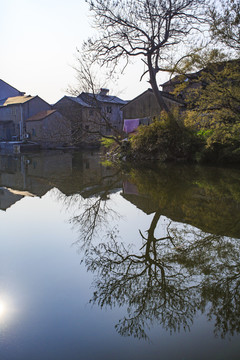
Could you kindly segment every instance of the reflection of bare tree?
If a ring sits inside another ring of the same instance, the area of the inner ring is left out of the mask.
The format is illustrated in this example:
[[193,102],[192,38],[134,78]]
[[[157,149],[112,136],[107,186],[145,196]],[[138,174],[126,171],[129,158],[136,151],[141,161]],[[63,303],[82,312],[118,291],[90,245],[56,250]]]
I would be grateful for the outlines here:
[[[91,302],[96,303],[102,307],[118,305],[127,307],[127,315],[116,326],[116,330],[122,335],[131,335],[141,338],[148,338],[145,329],[154,322],[160,323],[164,328],[173,331],[188,329],[193,321],[195,312],[199,310],[203,312],[208,308],[208,317],[216,319],[215,326],[215,334],[220,333],[223,337],[228,332],[232,334],[240,331],[239,320],[240,316],[239,293],[239,286],[240,272],[235,271],[240,266],[236,257],[239,252],[239,246],[233,246],[227,238],[206,234],[196,229],[186,227],[179,230],[169,223],[167,227],[167,235],[160,238],[153,236],[160,217],[160,212],[156,212],[145,237],[140,231],[143,242],[143,245],[137,254],[132,252],[132,248],[118,242],[118,236],[116,232],[108,233],[106,241],[91,249],[84,260],[89,271],[97,272],[98,276],[95,279],[95,291]],[[229,260],[232,265],[228,266]]]
[[101,177],[100,181],[85,187],[77,194],[70,196],[66,196],[63,194],[58,194],[58,198],[63,203],[65,208],[69,210],[74,209],[74,214],[70,219],[70,223],[77,229],[79,236],[76,243],[81,249],[88,249],[91,243],[92,239],[96,237],[102,229],[107,230],[111,225],[112,220],[120,219],[120,215],[112,209],[110,198],[110,194],[114,191],[119,188],[119,184],[121,184],[121,174],[118,170],[110,175]]
[[[116,172],[99,184],[90,185],[86,187],[76,195],[64,197],[65,206],[77,208],[75,214],[70,221],[79,232],[77,244],[83,252],[83,258],[88,270],[96,274],[94,282],[95,290],[91,302],[100,306],[118,306],[126,308],[127,314],[116,324],[116,330],[122,335],[131,335],[141,338],[147,338],[147,327],[155,323],[161,324],[166,330],[177,331],[181,329],[189,329],[197,311],[205,312],[209,319],[214,322],[214,331],[216,335],[225,336],[240,332],[240,295],[239,291],[240,281],[240,266],[239,259],[240,245],[237,240],[219,235],[210,234],[189,225],[178,223],[169,222],[164,230],[164,236],[160,237],[156,236],[156,229],[160,221],[163,210],[162,206],[168,202],[164,200],[166,186],[158,187],[157,191],[161,193],[160,201],[156,202],[156,209],[150,225],[146,233],[139,230],[142,242],[138,249],[121,242],[118,233],[118,227],[113,225],[120,214],[113,210],[110,195],[113,190],[119,187],[120,173]],[[178,201],[170,203],[171,208],[178,208],[180,203],[186,205],[187,201]],[[202,212],[190,204],[189,211],[194,208],[196,216]],[[97,238],[101,244],[96,245],[92,240]],[[214,196],[211,202],[215,210]],[[157,198],[154,193],[150,200]]]
[[194,242],[187,244],[181,249],[181,253],[178,259],[186,266],[202,276],[201,283],[201,291],[199,295],[201,298],[202,309],[207,308],[207,315],[209,320],[214,320],[214,333],[224,338],[227,334],[232,336],[236,333],[240,333],[240,262],[239,260],[240,246],[239,240],[225,237],[210,235],[203,237],[201,233],[193,230]]
[[[208,318],[210,319],[215,318],[215,335],[219,334],[223,338],[227,335],[232,336],[236,333],[240,333],[240,264],[238,258],[236,262],[225,264],[224,268],[221,263],[217,265],[217,274],[220,276],[216,276],[216,273],[211,274],[204,284],[203,289],[203,296],[210,304],[208,312]],[[238,249],[238,255],[239,253],[239,247]],[[235,252],[236,256],[237,252]]]
[[79,234],[79,239],[77,240],[78,246],[80,243],[83,248],[88,247],[91,243],[92,239],[98,234],[100,230],[108,228],[110,221],[119,217],[119,214],[110,207],[112,206],[108,204],[109,200],[109,190],[107,187],[98,197],[88,198],[82,205],[83,212],[72,217],[70,221],[74,226],[77,226]]
[[141,234],[143,241],[143,245],[138,254],[131,253],[131,248],[126,246],[122,243],[118,243],[116,234],[112,233],[108,234],[108,241],[103,243],[96,247],[93,247],[86,257],[86,263],[88,270],[99,272],[95,281],[96,291],[91,301],[97,303],[101,306],[126,305],[127,307],[128,316],[124,317],[116,326],[117,331],[122,335],[131,335],[142,338],[147,338],[144,326],[155,321],[162,324],[163,327],[172,331],[178,330],[182,327],[188,329],[193,320],[193,316],[200,305],[200,300],[196,294],[196,286],[192,282],[187,273],[180,264],[172,264],[170,257],[169,247],[175,248],[174,239],[169,232],[167,236],[158,239],[153,235],[160,216],[160,212],[156,212],[154,216],[146,237]]
[[210,302],[210,308],[208,312],[208,318],[210,319],[215,318],[215,333],[216,335],[220,334],[223,339],[227,335],[232,336],[236,333],[240,333],[240,269],[238,265],[238,272],[234,265],[234,269],[233,270],[232,275],[225,278],[214,283],[208,281],[203,288],[205,299]]

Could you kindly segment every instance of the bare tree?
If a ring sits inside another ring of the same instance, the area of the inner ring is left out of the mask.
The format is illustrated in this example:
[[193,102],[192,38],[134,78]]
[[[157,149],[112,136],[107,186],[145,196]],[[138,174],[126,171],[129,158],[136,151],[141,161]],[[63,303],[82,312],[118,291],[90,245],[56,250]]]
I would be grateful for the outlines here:
[[157,239],[154,234],[157,225],[161,214],[159,210],[154,215],[146,237],[139,231],[143,241],[143,245],[139,251],[130,246],[126,246],[123,242],[119,242],[118,233],[112,232],[108,233],[104,242],[95,247],[90,248],[84,259],[88,270],[98,273],[94,280],[95,290],[90,303],[101,305],[101,307],[118,305],[122,306],[127,305],[128,309],[127,314],[115,326],[116,330],[123,336],[132,336],[148,340],[149,339],[145,329],[148,328],[150,322],[159,322],[166,329],[172,331],[179,331],[182,326],[186,330],[190,328],[196,310],[200,305],[200,298],[195,296],[196,291],[195,287],[191,284],[190,278],[184,274],[179,266],[172,266],[174,261],[170,255],[168,249],[174,246],[175,239],[171,236],[169,227],[171,223],[167,225],[168,235]]
[[99,305],[100,307],[127,306],[126,315],[117,322],[115,328],[120,335],[148,339],[147,330],[150,324],[159,323],[165,329],[173,332],[190,330],[198,311],[205,313],[208,319],[213,322],[213,328],[214,334],[223,338],[240,333],[239,319],[240,311],[240,301],[239,243],[237,239],[206,233],[190,226],[179,226],[169,221],[166,228],[166,236],[159,238],[154,235],[161,213],[159,209],[154,215],[149,228],[146,232],[146,236],[139,230],[143,243],[140,249],[130,245],[126,245],[121,241],[117,232],[108,232],[103,242],[96,246],[92,246],[84,256],[84,260],[88,270],[96,274],[93,282],[94,290],[90,303]]
[[107,65],[114,72],[120,63],[122,64],[122,71],[127,66],[131,58],[140,57],[144,63],[147,70],[143,72],[141,79],[148,74],[151,86],[161,109],[166,111],[170,114],[169,109],[162,97],[157,82],[157,74],[161,71],[166,71],[166,67],[162,67],[169,55],[171,49],[188,38],[204,19],[203,12],[203,6],[207,0],[127,0],[123,1],[105,0],[86,0],[94,17],[94,25],[98,31],[98,37],[88,39],[83,46],[83,50],[94,62],[98,61],[101,65]]

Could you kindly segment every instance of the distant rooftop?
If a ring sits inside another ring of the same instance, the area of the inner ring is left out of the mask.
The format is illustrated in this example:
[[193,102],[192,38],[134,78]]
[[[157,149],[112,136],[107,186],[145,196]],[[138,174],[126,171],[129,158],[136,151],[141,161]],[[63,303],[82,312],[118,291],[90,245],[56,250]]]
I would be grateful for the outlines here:
[[[83,92],[77,97],[84,100],[83,101],[93,104],[93,103],[95,100],[99,102],[115,104],[124,105],[128,102],[126,101],[125,101],[115,96],[107,95],[102,91],[101,93],[97,94],[87,93]],[[105,89],[103,90],[108,90],[106,89]]]
[[10,97],[3,99],[0,100],[0,107],[12,105],[22,104],[33,99],[33,98],[37,96],[32,96],[29,95],[25,96],[20,96]]
[[[169,80],[159,85],[161,86],[165,86],[173,84],[174,85],[181,82],[185,81],[198,79],[201,75],[202,73],[206,73],[206,74],[210,71],[215,71],[213,72],[221,71],[229,64],[234,64],[239,66],[240,64],[240,59],[231,59],[233,60],[219,61],[221,62],[210,63],[205,67],[195,72],[183,74],[178,74]],[[182,79],[185,78],[185,80]]]
[[55,110],[47,110],[40,112],[27,119],[26,121],[37,121],[42,120],[50,115],[55,112],[57,111]]
[[[168,99],[173,101],[179,104],[180,105],[184,106],[185,104],[183,100],[179,99],[175,96],[167,92],[163,91],[159,91],[163,98],[168,98]],[[125,106],[127,106],[141,97],[145,94],[149,92],[153,94],[153,90],[150,88],[149,88],[142,93],[136,97],[131,100],[127,102],[124,103],[126,104],[122,106],[121,109],[125,108]]]
[[79,97],[74,97],[66,96],[66,97],[82,106],[87,107],[92,107],[82,99]]

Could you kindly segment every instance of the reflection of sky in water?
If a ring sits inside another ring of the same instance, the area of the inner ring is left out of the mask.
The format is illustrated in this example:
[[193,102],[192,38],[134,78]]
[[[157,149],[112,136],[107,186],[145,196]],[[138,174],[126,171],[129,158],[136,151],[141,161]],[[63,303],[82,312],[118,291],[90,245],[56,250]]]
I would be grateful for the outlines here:
[[[106,341],[106,337],[118,337],[108,324],[117,321],[118,315],[99,311],[90,307],[89,304],[91,275],[85,273],[83,266],[80,266],[80,258],[75,247],[70,246],[76,239],[76,234],[71,230],[71,226],[68,221],[70,213],[66,214],[61,203],[54,201],[50,193],[41,199],[37,198],[24,198],[4,213],[0,213],[2,240],[0,244],[1,284],[5,291],[15,298],[20,315],[15,322],[10,321],[9,326],[6,321],[10,319],[3,310],[4,327],[8,330],[1,333],[0,355],[12,359],[18,359],[27,358],[40,359],[48,357],[61,359],[78,358],[81,353],[89,348],[89,352],[94,354],[95,350],[90,348],[94,335],[96,347],[100,345],[102,341]],[[7,303],[3,300],[2,306],[7,310]]]
[[3,295],[1,295],[0,298],[0,326],[2,326],[9,322],[9,320],[13,312],[13,308],[11,303],[11,299],[10,301],[9,298]]
[[[88,302],[94,289],[91,288],[92,274],[86,272],[84,265],[80,263],[82,255],[77,252],[78,246],[71,246],[78,238],[77,230],[67,221],[77,212],[66,206],[60,197],[58,190],[52,190],[40,199],[27,197],[23,198],[5,212],[0,212],[1,235],[0,252],[0,358],[5,360],[40,359],[76,360],[115,359],[177,359],[235,359],[230,353],[227,340],[214,339],[211,326],[204,317],[198,317],[189,331],[170,335],[155,324],[149,331],[153,343],[142,342],[130,337],[122,337],[115,331],[114,326],[125,313],[126,307],[100,310],[97,306],[92,307]],[[147,215],[116,193],[111,196],[111,207],[122,216],[109,221],[109,228],[118,227],[121,240],[127,243],[134,243],[135,248],[142,244],[139,229],[144,233],[148,228],[154,215]],[[231,347],[237,347],[238,339],[233,337]],[[101,230],[97,241],[104,241],[104,234]],[[157,234],[162,235],[160,223],[157,228]],[[224,351],[227,357],[221,357]],[[167,221],[164,217],[161,222]]]

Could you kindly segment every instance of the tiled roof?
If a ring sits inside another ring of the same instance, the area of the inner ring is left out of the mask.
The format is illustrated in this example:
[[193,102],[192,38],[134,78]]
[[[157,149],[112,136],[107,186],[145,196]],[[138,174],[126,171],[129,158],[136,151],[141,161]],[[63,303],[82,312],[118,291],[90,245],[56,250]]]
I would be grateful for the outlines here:
[[212,71],[222,71],[226,65],[227,66],[229,64],[236,64],[240,65],[240,59],[234,59],[230,60],[213,63],[210,63],[204,68],[192,73],[188,73],[180,75],[177,75],[175,76],[171,79],[160,85],[162,86],[171,85],[171,84],[175,85],[176,83],[180,83],[184,81],[183,78],[184,76],[185,78],[185,80],[190,79],[198,79],[201,74],[204,73],[208,73],[209,69],[212,73]]
[[26,121],[35,121],[42,120],[50,115],[55,112],[57,111],[55,110],[47,110],[40,112],[27,119]]
[[169,93],[164,91],[159,91],[159,92],[162,96],[163,97],[167,98],[178,103],[182,105],[185,105],[184,101]]
[[82,99],[78,97],[74,97],[66,96],[67,98],[75,102],[84,107],[92,107],[88,104]]
[[107,95],[96,94],[88,93],[82,93],[77,97],[80,99],[82,98],[86,103],[87,101],[93,104],[94,101],[106,103],[110,103],[114,104],[125,105],[127,102],[115,96]]
[[171,79],[167,81],[164,83],[160,84],[160,86],[175,85],[178,83],[181,83],[188,80],[189,79],[197,79],[201,73],[202,71],[201,69],[200,71],[193,73],[189,73],[181,75],[177,75]]
[[[163,91],[159,91],[159,92],[162,96],[164,98],[168,98],[168,99],[173,101],[179,103],[179,104],[184,106],[184,101],[181,101],[183,100],[177,98],[173,95]],[[122,105],[121,109],[126,108],[124,107],[136,100],[142,96],[146,93],[148,92],[153,93],[153,90],[150,88],[148,89],[133,99],[128,102],[123,106]]]
[[28,95],[29,96],[21,96],[9,97],[5,99],[1,99],[0,102],[0,106],[6,106],[13,105],[22,104],[33,99],[36,96],[32,96]]

